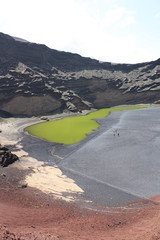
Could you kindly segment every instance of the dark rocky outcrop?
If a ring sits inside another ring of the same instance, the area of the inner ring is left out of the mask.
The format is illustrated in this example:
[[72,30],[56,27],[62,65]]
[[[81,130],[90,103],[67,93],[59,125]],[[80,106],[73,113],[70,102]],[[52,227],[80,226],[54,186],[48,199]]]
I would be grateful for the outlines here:
[[14,154],[12,154],[10,150],[6,147],[4,147],[0,146],[0,164],[2,167],[6,167],[11,164],[18,160],[19,158]]
[[96,108],[100,108],[123,104],[148,103],[152,103],[160,99],[160,59],[155,61],[137,64],[115,64],[82,57],[79,55],[50,49],[44,45],[27,42],[26,40],[21,41],[17,38],[14,38],[0,32],[0,114],[11,115],[20,115],[27,116],[48,114],[67,109],[71,111],[81,111],[92,107]]

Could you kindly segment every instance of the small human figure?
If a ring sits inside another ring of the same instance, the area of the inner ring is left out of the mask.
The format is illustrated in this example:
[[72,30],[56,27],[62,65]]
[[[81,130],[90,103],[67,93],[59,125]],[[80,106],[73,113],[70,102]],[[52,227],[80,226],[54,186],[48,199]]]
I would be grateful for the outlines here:
[[119,134],[118,130],[114,130],[113,133],[114,136],[117,136],[115,135],[120,136],[120,132]]

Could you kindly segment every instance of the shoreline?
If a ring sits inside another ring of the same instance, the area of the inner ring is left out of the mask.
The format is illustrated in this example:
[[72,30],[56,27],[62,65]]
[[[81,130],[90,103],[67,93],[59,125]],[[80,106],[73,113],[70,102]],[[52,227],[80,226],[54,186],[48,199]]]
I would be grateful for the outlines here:
[[[36,239],[41,240],[65,240],[86,239],[99,240],[103,239],[108,240],[154,240],[160,238],[160,228],[158,222],[160,215],[160,196],[154,197],[149,201],[141,201],[127,207],[113,208],[103,208],[99,206],[95,206],[91,204],[91,209],[84,208],[84,199],[82,198],[79,206],[73,202],[67,202],[62,199],[55,199],[52,194],[46,194],[39,190],[29,186],[23,190],[18,184],[24,180],[24,175],[29,175],[33,173],[33,167],[36,169],[46,165],[45,161],[41,162],[44,157],[42,154],[40,161],[37,161],[36,156],[32,156],[34,150],[26,152],[28,143],[31,145],[38,140],[27,135],[21,131],[21,124],[17,119],[15,126],[12,121],[6,126],[6,135],[8,139],[4,138],[5,132],[3,129],[0,137],[0,141],[13,147],[13,152],[18,150],[21,161],[13,164],[6,168],[0,168],[0,239],[25,240],[32,240]],[[47,145],[41,145],[42,140],[37,141],[40,149],[44,146],[55,147],[58,154],[62,151],[62,156],[68,156],[68,152],[73,152],[82,147],[87,141],[95,138],[97,134],[102,134],[107,125],[101,127],[98,131],[88,136],[88,139],[77,145],[67,148],[63,145],[63,151],[61,146],[44,143]],[[118,122],[116,114],[115,119],[108,118],[108,130],[112,131],[111,126]],[[45,153],[49,153],[47,148]],[[5,176],[1,175],[5,172]],[[16,132],[16,125],[18,129]],[[61,175],[59,178],[63,178]]]
[[[4,130],[1,125],[2,131],[0,138],[0,142],[4,141],[3,142],[7,145],[12,145],[12,152],[18,155],[18,156],[21,159],[13,165],[19,169],[30,170],[30,174],[26,175],[24,180],[29,187],[37,188],[43,192],[49,194],[53,194],[55,199],[62,199],[66,201],[76,202],[80,202],[80,204],[89,208],[90,205],[97,205],[94,201],[87,198],[84,194],[84,189],[80,187],[78,178],[74,176],[74,170],[72,174],[72,169],[69,170],[65,165],[66,159],[71,158],[68,156],[74,155],[74,152],[78,152],[82,148],[91,141],[91,142],[99,136],[103,135],[105,131],[112,132],[119,124],[123,115],[124,115],[126,111],[121,111],[110,114],[107,118],[97,119],[101,126],[96,130],[89,134],[87,138],[80,142],[76,144],[72,145],[67,145],[52,143],[38,138],[27,133],[23,131],[26,125],[30,125],[34,122],[41,122],[41,119],[15,119],[17,120],[12,119],[7,123],[4,124]],[[135,197],[132,202],[142,201],[143,197],[138,199],[138,194],[135,194]],[[64,114],[56,116],[52,116],[52,118],[60,118],[64,116]],[[4,135],[9,136],[9,139],[4,139]],[[117,191],[122,190],[118,186]],[[107,186],[112,188],[112,184]],[[131,194],[125,190],[127,194]],[[148,198],[144,198],[148,202]],[[9,135],[5,134],[9,132]]]

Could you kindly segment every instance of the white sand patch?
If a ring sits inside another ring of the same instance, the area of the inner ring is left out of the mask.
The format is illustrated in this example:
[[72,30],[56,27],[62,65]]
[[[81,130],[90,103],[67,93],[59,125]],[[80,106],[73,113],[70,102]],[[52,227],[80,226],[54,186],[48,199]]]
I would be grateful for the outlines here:
[[14,167],[16,167],[21,170],[24,170],[37,168],[43,165],[44,163],[42,161],[38,161],[38,160],[27,155],[22,155],[24,156],[20,157],[20,161],[16,161],[14,164]]
[[0,130],[2,131],[1,135],[4,136],[8,137],[9,139],[13,138],[16,133],[17,133],[17,128],[16,130],[15,126],[16,122],[18,121],[13,118],[9,118],[11,119],[4,119],[0,121]]
[[28,156],[28,153],[21,149],[17,147],[17,145],[15,146],[19,149],[15,151],[12,151],[13,154],[15,154],[20,158],[26,156]]
[[76,200],[75,196],[77,195],[75,194],[82,194],[83,190],[70,178],[68,178],[65,174],[64,176],[62,172],[58,167],[54,166],[45,166],[43,161],[39,161],[36,159],[29,156],[28,157],[28,153],[21,149],[23,147],[20,145],[15,145],[20,148],[19,149],[18,151],[13,151],[13,153],[17,155],[19,157],[20,161],[16,161],[13,166],[19,169],[23,170],[32,169],[33,173],[30,174],[26,176],[25,181],[28,185],[28,186],[36,188],[47,194],[53,194],[56,199],[61,199],[69,202],[72,201]]
[[14,145],[18,142],[17,141],[13,141],[9,140],[6,138],[1,136],[0,139],[0,143],[2,146],[7,145]]
[[81,195],[84,191],[70,178],[68,178],[65,174],[64,176],[62,172],[58,167],[54,166],[45,166],[43,162],[29,156],[28,155],[25,151],[21,150],[17,151],[19,152],[13,152],[16,154],[20,157],[20,161],[16,161],[13,166],[19,169],[24,170],[30,169],[34,172],[26,176],[25,181],[27,185],[31,187],[36,188],[47,194],[53,194],[56,199],[60,199],[69,202],[73,201],[72,202],[76,200],[76,194]]
[[83,191],[80,187],[76,185],[74,181],[63,174],[60,169],[56,167],[46,166],[41,166],[33,169],[34,172],[26,177],[25,182],[30,186],[39,189],[45,193],[51,193],[53,194],[55,198],[60,199],[67,201],[74,201],[75,199],[73,195],[77,194],[81,194],[84,192]]
[[[36,120],[30,119],[17,119],[11,118],[6,120],[5,119],[0,121],[0,130],[2,131],[0,134],[0,144],[5,145],[14,145],[16,148],[16,150],[11,152],[18,156],[20,160],[15,162],[13,166],[19,169],[24,170],[30,169],[33,171],[31,174],[27,175],[25,180],[28,186],[36,188],[48,194],[53,194],[55,198],[60,199],[67,201],[72,201],[76,200],[76,196],[82,194],[83,190],[70,178],[63,174],[59,168],[49,166],[45,166],[43,162],[29,156],[28,153],[23,150],[23,147],[19,143],[22,137],[21,132],[23,132],[24,127],[30,123],[37,122],[41,120],[35,119]],[[53,119],[58,117],[53,116]]]

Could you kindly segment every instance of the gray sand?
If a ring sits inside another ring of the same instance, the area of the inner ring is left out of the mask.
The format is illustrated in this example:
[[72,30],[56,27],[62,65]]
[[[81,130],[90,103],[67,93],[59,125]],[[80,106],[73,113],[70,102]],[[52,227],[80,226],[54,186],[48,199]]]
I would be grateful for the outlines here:
[[[141,198],[149,198],[160,193],[160,108],[155,108],[151,109],[145,109],[111,114],[104,122],[102,126],[103,132],[87,142],[80,148],[67,157],[61,165],[61,169],[67,174],[77,181],[79,186],[84,190],[87,197],[99,203],[107,205],[120,205],[135,201]],[[120,116],[119,121],[109,129],[104,129],[105,125],[116,116],[118,120],[119,115]],[[119,137],[116,133],[114,137],[115,130],[119,131]]]
[[[101,127],[90,135],[83,142],[70,146],[66,146],[59,144],[52,143],[30,136],[22,131],[23,127],[28,125],[28,120],[31,124],[37,121],[36,119],[19,119],[10,123],[6,128],[7,137],[12,134],[11,130],[13,131],[14,137],[19,139],[19,144],[23,145],[23,150],[27,152],[32,157],[44,162],[48,165],[57,165],[65,175],[74,180],[77,185],[84,191],[84,198],[104,206],[120,206],[151,197],[160,194],[160,108],[150,108],[140,110],[117,112],[113,113],[105,119],[100,119]],[[117,134],[116,129],[120,135]]]

